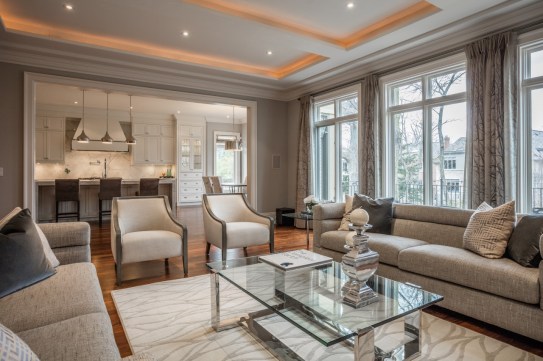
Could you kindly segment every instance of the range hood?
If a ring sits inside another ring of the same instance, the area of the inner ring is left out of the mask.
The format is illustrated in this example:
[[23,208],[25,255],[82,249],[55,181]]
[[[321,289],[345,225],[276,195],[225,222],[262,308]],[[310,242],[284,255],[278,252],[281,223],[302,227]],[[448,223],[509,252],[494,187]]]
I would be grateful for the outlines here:
[[125,152],[129,151],[128,143],[126,145],[126,137],[119,121],[112,119],[109,120],[109,135],[113,138],[114,142],[111,144],[104,144],[100,141],[106,131],[106,118],[85,118],[85,134],[91,139],[89,143],[80,143],[75,140],[81,133],[83,128],[83,122],[80,121],[74,136],[72,139],[72,150],[85,151]]

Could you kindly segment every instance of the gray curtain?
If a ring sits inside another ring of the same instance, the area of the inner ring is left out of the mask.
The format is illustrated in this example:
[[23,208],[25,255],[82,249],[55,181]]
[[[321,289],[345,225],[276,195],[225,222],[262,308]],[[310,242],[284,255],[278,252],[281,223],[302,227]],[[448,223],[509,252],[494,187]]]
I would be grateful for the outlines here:
[[377,75],[369,75],[363,79],[362,84],[361,100],[362,108],[361,129],[359,141],[360,163],[359,169],[360,173],[360,182],[359,193],[375,198],[377,193],[376,188],[377,157],[379,148],[378,144],[379,136],[378,106],[379,92],[379,84]]
[[[298,152],[297,163],[296,186],[296,213],[305,210],[303,199],[309,195],[312,190],[311,185],[311,129],[310,119],[311,105],[311,96],[305,96],[300,99],[300,114],[299,131]],[[305,227],[304,221],[296,220],[296,227]]]
[[511,199],[514,193],[514,165],[516,117],[515,100],[516,100],[515,63],[512,58],[514,54],[513,33],[507,32],[486,38],[467,45],[465,49],[467,60],[467,140],[466,165],[467,205],[472,208],[476,208],[484,201],[493,206],[502,204]]

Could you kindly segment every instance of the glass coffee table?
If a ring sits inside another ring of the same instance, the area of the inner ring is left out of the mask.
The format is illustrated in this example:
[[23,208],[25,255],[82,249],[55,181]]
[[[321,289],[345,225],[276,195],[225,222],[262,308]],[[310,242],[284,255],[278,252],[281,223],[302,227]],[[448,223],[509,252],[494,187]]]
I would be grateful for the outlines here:
[[[207,264],[211,271],[211,296],[212,300],[211,321],[213,329],[219,331],[238,326],[244,327],[271,352],[281,360],[298,360],[311,359],[290,348],[280,337],[265,328],[267,318],[279,316],[281,321],[295,327],[327,348],[340,344],[350,349],[355,361],[384,360],[410,360],[420,355],[420,334],[421,310],[442,300],[442,296],[425,291],[414,285],[399,282],[375,275],[368,281],[368,285],[379,294],[379,301],[360,308],[354,308],[342,302],[341,287],[348,279],[341,269],[341,263],[335,262],[322,266],[283,271],[273,266],[259,262],[258,256]],[[221,323],[220,280],[225,280],[265,306],[262,310],[245,315],[235,322],[226,324]],[[394,337],[377,342],[375,336],[384,334],[380,330],[393,324],[399,330]]]

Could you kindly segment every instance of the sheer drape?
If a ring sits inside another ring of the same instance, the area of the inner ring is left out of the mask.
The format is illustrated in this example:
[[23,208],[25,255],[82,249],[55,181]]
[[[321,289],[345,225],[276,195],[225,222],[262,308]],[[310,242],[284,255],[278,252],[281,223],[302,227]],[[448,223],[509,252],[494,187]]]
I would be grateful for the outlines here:
[[376,188],[377,156],[379,152],[379,129],[378,112],[379,84],[378,77],[374,75],[369,75],[362,80],[361,102],[362,106],[361,133],[359,144],[360,160],[360,186],[359,193],[375,198],[377,193]]
[[[311,156],[312,152],[311,147],[311,116],[311,96],[305,96],[300,99],[300,114],[299,133],[298,150],[297,165],[296,188],[296,212],[305,211],[304,198],[311,194]],[[304,221],[296,220],[296,227],[305,227]]]
[[514,54],[515,48],[512,33],[508,32],[483,39],[467,45],[465,50],[467,58],[467,120],[468,124],[466,162],[466,184],[470,185],[467,195],[467,205],[474,209],[484,201],[493,206],[500,205],[512,198],[514,190],[514,168],[516,113],[515,105],[516,95],[515,68]]

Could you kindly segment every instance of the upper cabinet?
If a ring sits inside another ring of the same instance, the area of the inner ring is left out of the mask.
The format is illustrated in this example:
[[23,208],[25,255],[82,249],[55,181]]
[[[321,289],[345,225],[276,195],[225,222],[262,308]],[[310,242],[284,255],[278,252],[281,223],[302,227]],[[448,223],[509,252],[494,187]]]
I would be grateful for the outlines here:
[[181,125],[179,128],[179,171],[185,171],[202,172],[204,168],[203,156],[204,130],[204,126],[195,126]]
[[175,137],[175,124],[173,120],[169,121],[148,119],[135,121],[132,126],[132,130],[133,134],[136,139],[136,144],[132,146],[132,164],[162,164],[166,165],[175,164],[175,150],[176,146]]
[[65,125],[65,118],[59,117],[36,116],[35,149],[36,162],[64,162]]

